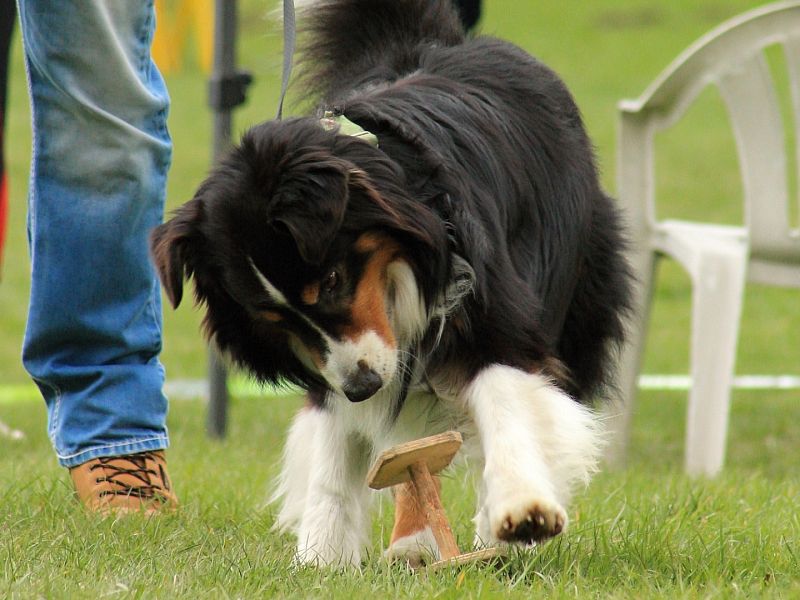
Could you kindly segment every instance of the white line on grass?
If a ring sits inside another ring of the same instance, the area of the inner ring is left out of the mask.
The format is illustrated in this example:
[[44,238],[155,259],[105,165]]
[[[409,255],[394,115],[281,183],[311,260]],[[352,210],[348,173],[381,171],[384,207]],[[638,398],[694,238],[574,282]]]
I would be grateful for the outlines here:
[[[800,375],[742,375],[734,378],[734,388],[745,390],[791,390],[800,389]],[[273,396],[278,397],[295,396],[303,392],[297,388],[288,386],[278,389],[263,387],[242,377],[232,377],[228,383],[231,394],[235,396]],[[163,388],[168,398],[177,400],[192,399],[208,399],[208,384],[206,380],[196,379],[177,379],[168,381]],[[664,375],[644,374],[639,377],[639,388],[647,390],[685,391],[691,388],[691,377],[687,375]],[[28,400],[38,400],[40,397],[34,384],[12,384],[10,385],[0,385],[0,404]]]
[[[748,390],[767,390],[778,389],[783,390],[800,389],[800,376],[788,375],[742,375],[734,377],[733,388]],[[691,377],[687,375],[642,375],[639,379],[639,388],[649,390],[688,390],[691,386]]]

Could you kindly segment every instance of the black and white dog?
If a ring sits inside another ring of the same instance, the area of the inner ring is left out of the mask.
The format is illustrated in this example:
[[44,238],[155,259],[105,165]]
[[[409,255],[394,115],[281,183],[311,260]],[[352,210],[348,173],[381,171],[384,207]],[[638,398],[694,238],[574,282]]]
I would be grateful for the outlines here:
[[[482,475],[475,521],[477,542],[530,544],[559,534],[567,525],[566,505],[575,487],[588,481],[600,454],[598,423],[586,404],[604,389],[613,347],[621,341],[630,285],[618,212],[599,184],[591,146],[570,93],[552,71],[514,45],[488,37],[467,38],[448,0],[320,0],[306,11],[305,83],[318,100],[320,115],[255,125],[175,216],[152,234],[152,253],[172,305],[180,304],[184,278],[193,278],[197,300],[206,306],[205,330],[235,361],[265,383],[295,382],[309,391],[309,405],[297,415],[289,434],[279,492],[282,503],[278,524],[296,532],[299,560],[321,564],[359,563],[366,539],[370,494],[363,478],[374,455],[395,444],[456,427],[473,441]],[[435,542],[405,495],[401,492],[390,554],[416,561],[425,548],[436,554]],[[325,110],[335,117],[319,120]]]

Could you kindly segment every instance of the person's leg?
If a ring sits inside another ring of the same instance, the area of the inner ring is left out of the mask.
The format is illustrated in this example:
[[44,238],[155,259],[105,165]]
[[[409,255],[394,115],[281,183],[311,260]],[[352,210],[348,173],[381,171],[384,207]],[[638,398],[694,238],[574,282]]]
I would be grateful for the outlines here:
[[162,79],[149,55],[155,19],[152,1],[110,0],[18,0],[33,113],[34,142],[28,222],[32,269],[31,301],[23,352],[24,363],[47,402],[50,435],[61,465],[71,468],[97,457],[126,455],[165,448],[169,444],[165,422],[167,402],[162,392],[164,373],[158,358],[162,334],[159,286],[148,257],[148,232],[162,220],[166,178],[171,156],[171,144],[166,126],[168,96]]

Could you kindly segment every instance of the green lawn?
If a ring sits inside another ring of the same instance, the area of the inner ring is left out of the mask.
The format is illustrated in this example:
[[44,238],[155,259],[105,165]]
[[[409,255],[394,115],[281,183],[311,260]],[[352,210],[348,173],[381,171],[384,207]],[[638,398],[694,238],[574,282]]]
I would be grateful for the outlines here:
[[[233,403],[231,437],[223,443],[210,442],[203,433],[204,411],[201,402],[174,401],[170,421],[173,446],[169,454],[173,481],[183,506],[178,514],[149,521],[136,517],[115,521],[88,516],[77,507],[63,472],[55,465],[42,427],[44,411],[37,401],[0,404],[3,416],[31,433],[26,441],[16,443],[0,440],[0,482],[0,597],[99,597],[104,595],[142,598],[299,597],[327,598],[530,597],[623,598],[800,597],[800,482],[796,466],[800,435],[800,415],[796,395],[774,394],[766,404],[761,394],[736,394],[728,469],[716,480],[691,480],[680,474],[682,398],[672,392],[648,395],[636,420],[630,469],[622,473],[602,473],[570,509],[571,526],[565,535],[534,552],[511,555],[505,564],[430,574],[413,574],[379,559],[391,528],[391,507],[386,503],[376,512],[371,555],[360,574],[292,569],[292,541],[271,531],[273,508],[264,506],[271,476],[275,473],[286,422],[301,400],[241,397]],[[461,470],[445,480],[444,500],[462,548],[471,540],[472,493]]]
[[[203,429],[204,407],[200,401],[174,401],[170,410],[171,470],[184,507],[177,515],[148,522],[138,519],[99,521],[80,512],[73,501],[65,472],[56,465],[46,434],[44,407],[34,397],[0,401],[0,419],[29,434],[21,443],[0,438],[0,597],[364,597],[546,596],[551,597],[800,597],[800,391],[735,392],[726,471],[716,480],[689,480],[681,474],[685,393],[644,392],[638,405],[629,469],[600,475],[570,509],[572,526],[565,536],[533,553],[512,556],[504,565],[429,575],[384,566],[377,557],[391,525],[391,508],[384,506],[375,522],[373,555],[360,575],[291,569],[291,541],[271,531],[272,510],[263,506],[279,455],[286,424],[300,400],[245,396],[233,398],[230,439],[219,444],[206,440]],[[487,0],[483,31],[513,40],[553,66],[566,79],[585,115],[608,189],[614,192],[616,101],[636,95],[689,43],[725,18],[762,3],[744,0],[674,0],[666,4],[645,0],[555,1]],[[741,218],[740,186],[732,140],[717,96],[706,93],[675,131],[659,140],[659,192],[668,200],[665,214],[734,223]],[[0,384],[15,385],[28,381],[19,359],[28,292],[24,204],[30,145],[26,91],[18,41],[15,45],[6,144],[13,210],[0,293]],[[800,374],[800,315],[797,292],[756,286],[748,288],[737,367],[738,373]],[[170,208],[190,198],[208,165],[211,142],[203,76],[192,67],[168,79],[173,101],[170,124],[176,152],[168,192]],[[248,105],[237,113],[236,131],[275,114],[281,39],[275,25],[264,18],[271,4],[247,0],[243,3],[240,61],[257,77]],[[687,373],[690,281],[674,264],[663,265],[644,368],[648,373]],[[206,367],[196,312],[188,305],[166,313],[164,362],[170,379],[203,378]],[[470,539],[471,495],[462,492],[463,478],[459,472],[445,483],[445,501],[462,544]]]

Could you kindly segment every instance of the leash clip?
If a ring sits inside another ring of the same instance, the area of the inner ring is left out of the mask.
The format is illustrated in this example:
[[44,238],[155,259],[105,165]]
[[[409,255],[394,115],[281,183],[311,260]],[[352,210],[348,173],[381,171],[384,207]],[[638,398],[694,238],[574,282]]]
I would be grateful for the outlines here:
[[361,127],[348,119],[343,115],[334,115],[334,111],[326,110],[320,120],[321,126],[327,131],[338,130],[339,135],[346,135],[360,139],[376,147],[379,146],[377,136]]

